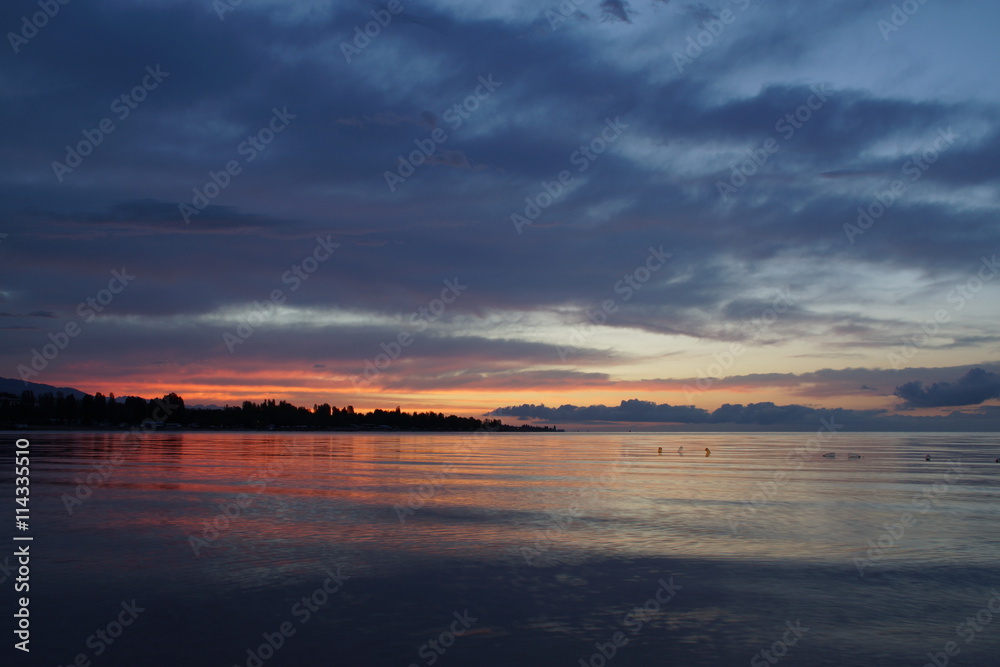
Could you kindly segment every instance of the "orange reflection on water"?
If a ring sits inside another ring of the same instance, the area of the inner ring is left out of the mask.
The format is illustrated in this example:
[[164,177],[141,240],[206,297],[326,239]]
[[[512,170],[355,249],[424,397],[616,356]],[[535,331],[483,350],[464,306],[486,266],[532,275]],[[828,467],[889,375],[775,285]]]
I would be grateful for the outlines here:
[[[52,477],[62,493],[75,486],[75,478],[119,453],[124,460],[96,492],[102,504],[101,529],[165,532],[193,558],[192,538],[207,542],[198,557],[257,561],[279,566],[305,552],[378,554],[401,558],[473,557],[549,561],[603,555],[663,555],[709,558],[790,558],[846,562],[873,536],[862,527],[896,517],[915,484],[925,484],[928,462],[908,464],[899,453],[908,443],[892,435],[860,443],[855,435],[850,446],[867,452],[862,460],[823,459],[818,452],[797,458],[792,454],[811,434],[535,434],[249,433],[159,433],[147,435],[137,448],[122,443],[120,434],[75,434],[73,444],[48,443],[60,453],[52,459]],[[76,529],[89,518],[83,511],[72,518]],[[929,521],[918,530],[940,529]]]

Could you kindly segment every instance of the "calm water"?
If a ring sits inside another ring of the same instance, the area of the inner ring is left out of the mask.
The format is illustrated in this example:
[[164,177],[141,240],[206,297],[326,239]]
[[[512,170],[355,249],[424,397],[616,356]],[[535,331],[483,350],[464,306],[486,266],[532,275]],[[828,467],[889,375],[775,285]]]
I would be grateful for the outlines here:
[[[1000,665],[1000,436],[993,434],[835,434],[804,452],[813,434],[466,434],[158,433],[131,445],[118,433],[3,433],[2,497],[13,498],[12,451],[16,436],[31,440],[32,655],[13,664],[70,665],[80,653],[95,665],[581,665],[925,665],[936,652],[951,665]],[[2,571],[4,617],[14,610],[10,576]],[[12,528],[6,528],[0,558],[12,559]]]

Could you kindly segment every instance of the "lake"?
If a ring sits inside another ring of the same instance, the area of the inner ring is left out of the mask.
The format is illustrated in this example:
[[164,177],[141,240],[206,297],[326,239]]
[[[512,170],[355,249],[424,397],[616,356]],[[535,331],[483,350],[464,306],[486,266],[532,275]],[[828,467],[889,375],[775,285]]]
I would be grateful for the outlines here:
[[23,432],[2,434],[2,497],[14,499],[14,440],[28,438],[31,461],[30,529],[19,533],[8,521],[2,553],[6,636],[11,638],[15,567],[13,534],[30,536],[31,654],[11,650],[17,665],[206,665],[254,667],[286,665],[592,665],[998,665],[1000,640],[1000,436],[995,434],[815,433],[148,433],[135,442],[116,432]]

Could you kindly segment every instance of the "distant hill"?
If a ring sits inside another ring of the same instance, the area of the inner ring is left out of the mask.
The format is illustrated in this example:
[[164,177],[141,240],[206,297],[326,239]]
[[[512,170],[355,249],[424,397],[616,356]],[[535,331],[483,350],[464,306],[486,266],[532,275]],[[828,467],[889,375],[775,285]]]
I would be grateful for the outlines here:
[[77,389],[65,387],[56,387],[51,385],[38,383],[28,382],[16,379],[0,378],[0,393],[8,393],[20,396],[24,390],[32,391],[36,396],[47,393],[51,393],[55,395],[61,393],[67,396],[71,395],[80,400],[86,393]]

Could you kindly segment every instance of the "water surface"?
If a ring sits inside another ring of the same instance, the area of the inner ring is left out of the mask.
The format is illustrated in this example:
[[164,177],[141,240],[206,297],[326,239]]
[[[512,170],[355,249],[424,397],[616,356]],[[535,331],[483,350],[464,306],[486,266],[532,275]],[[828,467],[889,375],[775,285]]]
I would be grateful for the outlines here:
[[[5,497],[13,497],[10,453],[16,436],[32,441],[32,599],[35,626],[31,664],[69,664],[82,652],[96,665],[257,665],[252,653],[285,622],[293,631],[262,665],[551,665],[750,664],[763,649],[783,651],[790,627],[808,628],[780,660],[788,665],[922,665],[951,640],[959,650],[950,664],[995,665],[1000,651],[1000,615],[988,611],[994,590],[1000,590],[1000,463],[1000,440],[991,434],[666,434],[152,433],[133,443],[120,433],[3,433]],[[143,610],[112,644],[90,636],[113,621],[133,598]],[[960,624],[984,610],[975,632]]]

